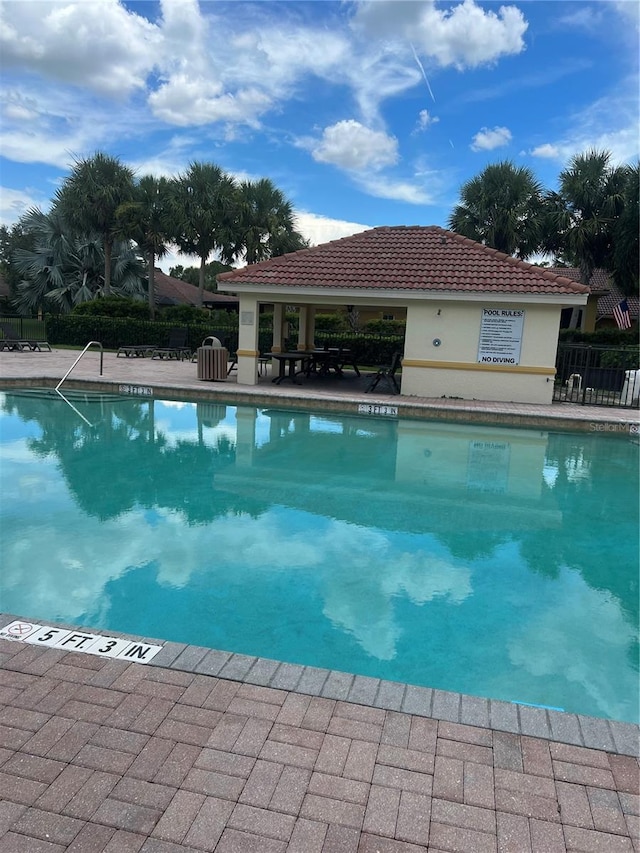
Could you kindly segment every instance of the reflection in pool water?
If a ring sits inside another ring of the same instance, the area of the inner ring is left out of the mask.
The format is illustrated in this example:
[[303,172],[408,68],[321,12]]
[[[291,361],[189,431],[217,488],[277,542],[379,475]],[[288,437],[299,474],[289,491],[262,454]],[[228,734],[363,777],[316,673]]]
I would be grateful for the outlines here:
[[241,407],[221,404],[79,397],[72,402],[92,426],[62,401],[28,393],[2,395],[0,462],[3,474],[0,610],[36,620],[71,622],[105,632],[120,631],[502,699],[528,702],[621,720],[638,720],[638,446],[622,438]]

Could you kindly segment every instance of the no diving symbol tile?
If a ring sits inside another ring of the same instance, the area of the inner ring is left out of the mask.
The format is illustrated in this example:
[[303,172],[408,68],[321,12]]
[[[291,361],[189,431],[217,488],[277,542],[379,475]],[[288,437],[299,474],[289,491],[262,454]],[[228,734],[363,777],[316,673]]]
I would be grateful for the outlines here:
[[62,628],[30,623],[21,620],[17,620],[0,629],[0,638],[22,641],[35,645],[53,647],[68,651],[81,652],[142,663],[147,663],[161,650],[162,646],[136,641],[80,631],[72,631]]
[[14,621],[0,630],[0,636],[4,636],[11,639],[19,640],[23,640],[36,631],[42,626],[22,621]]

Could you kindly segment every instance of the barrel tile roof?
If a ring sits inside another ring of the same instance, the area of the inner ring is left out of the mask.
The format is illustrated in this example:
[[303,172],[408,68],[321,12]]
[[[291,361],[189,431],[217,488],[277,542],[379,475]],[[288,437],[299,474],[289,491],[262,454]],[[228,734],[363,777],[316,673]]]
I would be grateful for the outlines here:
[[219,283],[232,289],[232,284],[265,285],[335,289],[351,289],[446,292],[473,292],[539,294],[572,294],[589,293],[589,288],[583,284],[559,273],[524,262],[438,226],[383,226],[218,275]]

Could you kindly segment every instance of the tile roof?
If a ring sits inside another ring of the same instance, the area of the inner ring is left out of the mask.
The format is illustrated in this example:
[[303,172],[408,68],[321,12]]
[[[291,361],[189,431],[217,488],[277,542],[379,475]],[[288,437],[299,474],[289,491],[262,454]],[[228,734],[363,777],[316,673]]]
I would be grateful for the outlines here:
[[[184,304],[198,306],[198,287],[180,279],[175,278],[164,273],[156,267],[154,274],[157,301],[161,304]],[[239,301],[236,297],[221,293],[204,290],[203,295],[204,303],[213,302],[225,305],[238,305]]]
[[271,285],[282,287],[321,287],[329,289],[352,289],[445,292],[572,294],[589,293],[588,287],[567,277],[519,260],[437,226],[395,226],[376,228],[219,275],[218,280],[221,286],[231,289],[234,284]]
[[[600,268],[594,270],[588,283],[592,294],[608,292],[612,285],[607,271]],[[548,271],[565,277],[577,282],[583,283],[580,268],[558,267],[547,267]]]
[[639,320],[640,310],[640,300],[638,296],[626,296],[611,283],[609,292],[603,296],[599,297],[597,305],[597,313],[598,317],[613,317],[613,309],[622,299],[626,298],[629,308],[630,317],[635,320]]
[[[631,318],[637,320],[640,312],[640,300],[638,296],[626,296],[615,286],[608,271],[598,268],[593,271],[589,284],[592,295],[597,295],[597,317],[613,317],[613,309],[623,298],[627,299]],[[551,271],[569,278],[575,281],[581,281],[581,274],[578,268],[559,268],[547,268]]]

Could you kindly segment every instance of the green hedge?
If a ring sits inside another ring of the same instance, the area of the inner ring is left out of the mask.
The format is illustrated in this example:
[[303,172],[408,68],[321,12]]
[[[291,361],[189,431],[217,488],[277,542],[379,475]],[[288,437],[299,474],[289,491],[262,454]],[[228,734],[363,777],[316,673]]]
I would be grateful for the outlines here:
[[[116,349],[121,346],[140,344],[163,346],[168,344],[171,330],[179,324],[126,318],[91,316],[62,315],[47,318],[47,330],[49,342],[56,345],[84,346],[91,340],[99,341],[107,349]],[[188,330],[187,344],[194,350],[200,345],[205,337],[212,335],[220,337],[219,330],[210,324],[190,325],[180,324]],[[229,348],[235,348],[237,339],[237,326],[234,325]]]
[[[53,344],[83,347],[91,340],[99,341],[107,349],[115,349],[124,345],[146,344],[162,346],[167,345],[171,329],[179,325],[188,329],[187,344],[195,351],[206,337],[214,334],[232,353],[237,349],[238,325],[235,315],[231,323],[182,324],[127,318],[69,314],[47,317],[48,341]],[[404,350],[404,335],[374,335],[362,333],[324,331],[316,330],[315,340],[317,347],[340,347],[351,350],[357,363],[365,365],[377,365],[389,363],[394,352]],[[262,353],[270,352],[272,345],[272,328],[268,320],[261,318],[259,334],[259,348]],[[285,344],[289,347],[295,347],[296,342],[295,337]]]
[[612,327],[610,328],[604,328],[594,332],[589,332],[573,329],[561,329],[559,335],[559,343],[581,343],[588,344],[592,346],[612,346],[621,347],[632,346],[638,343],[638,330],[621,330]]

